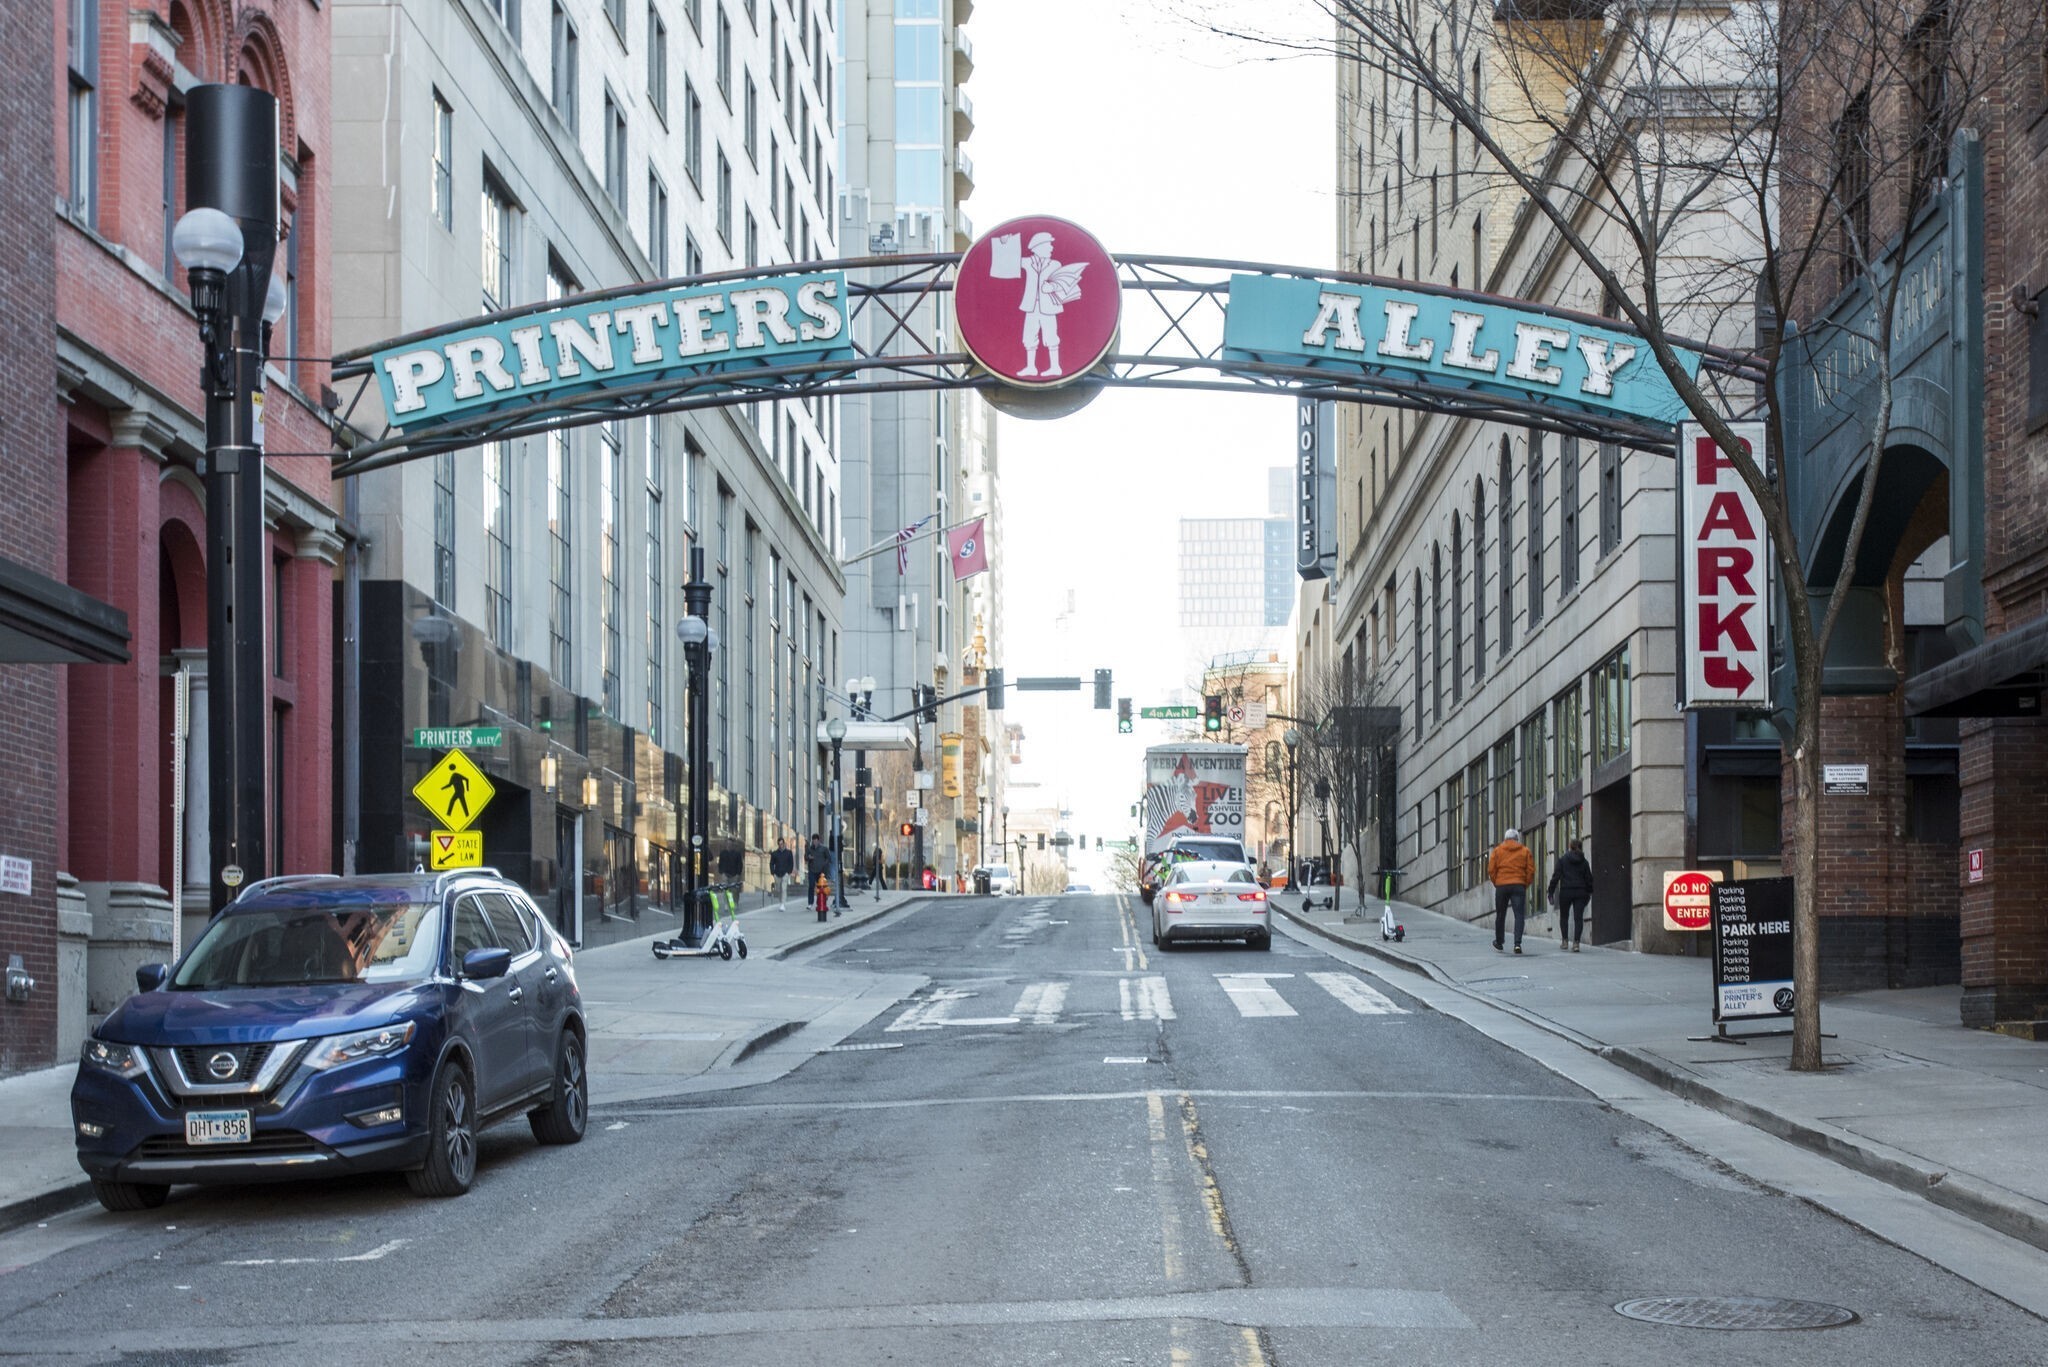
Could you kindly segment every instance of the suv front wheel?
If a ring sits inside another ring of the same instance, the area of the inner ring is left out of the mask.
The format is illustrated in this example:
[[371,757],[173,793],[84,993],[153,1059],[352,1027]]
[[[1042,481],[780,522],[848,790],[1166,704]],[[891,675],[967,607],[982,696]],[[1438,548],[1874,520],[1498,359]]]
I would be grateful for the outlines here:
[[477,1157],[476,1116],[469,1074],[458,1061],[444,1060],[435,1076],[430,1094],[428,1152],[423,1166],[405,1173],[409,1187],[417,1195],[439,1198],[459,1196],[467,1192],[474,1179]]

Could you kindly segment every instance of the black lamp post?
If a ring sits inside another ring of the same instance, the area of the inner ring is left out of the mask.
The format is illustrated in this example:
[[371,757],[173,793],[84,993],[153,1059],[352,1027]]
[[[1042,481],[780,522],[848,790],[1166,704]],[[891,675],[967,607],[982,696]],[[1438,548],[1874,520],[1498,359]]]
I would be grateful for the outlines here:
[[698,895],[704,881],[710,779],[708,749],[708,674],[711,657],[719,647],[718,635],[707,621],[713,586],[704,577],[705,552],[701,544],[690,549],[690,577],[683,587],[686,614],[676,627],[684,647],[687,681],[687,730],[686,753],[689,787],[686,818],[688,853],[685,865],[684,942],[691,947],[701,943],[710,923]]
[[186,270],[204,351],[202,367],[207,451],[202,474],[207,504],[210,901],[218,910],[244,881],[266,875],[264,758],[267,749],[263,530],[264,492],[261,441],[253,397],[261,388],[270,325],[281,313],[282,295],[269,289],[279,229],[278,107],[274,96],[250,86],[204,83],[187,94],[185,122],[188,211],[172,230],[172,251]]
[[1287,835],[1288,883],[1291,888],[1295,881],[1295,873],[1299,864],[1296,841],[1298,784],[1297,773],[1297,754],[1302,738],[1298,729],[1289,726],[1283,734],[1287,765],[1286,795],[1287,799]]

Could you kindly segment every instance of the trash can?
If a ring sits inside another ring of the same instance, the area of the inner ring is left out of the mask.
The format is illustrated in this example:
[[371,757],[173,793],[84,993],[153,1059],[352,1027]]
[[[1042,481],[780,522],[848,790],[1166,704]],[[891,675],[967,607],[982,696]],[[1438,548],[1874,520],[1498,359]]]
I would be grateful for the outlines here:
[[986,867],[974,869],[973,878],[973,888],[976,895],[985,896],[990,895],[991,889],[991,876],[989,871]]

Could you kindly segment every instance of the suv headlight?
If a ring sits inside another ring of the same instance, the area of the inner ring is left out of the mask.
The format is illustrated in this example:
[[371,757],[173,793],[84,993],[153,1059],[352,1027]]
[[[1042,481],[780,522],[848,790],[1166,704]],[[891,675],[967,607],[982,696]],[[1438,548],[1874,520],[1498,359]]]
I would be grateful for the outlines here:
[[326,1037],[316,1041],[306,1058],[305,1065],[314,1069],[324,1069],[368,1058],[391,1055],[403,1049],[413,1037],[416,1027],[412,1021],[342,1035]]
[[142,1047],[110,1042],[90,1037],[84,1043],[81,1054],[81,1064],[103,1069],[123,1078],[134,1078],[148,1071]]

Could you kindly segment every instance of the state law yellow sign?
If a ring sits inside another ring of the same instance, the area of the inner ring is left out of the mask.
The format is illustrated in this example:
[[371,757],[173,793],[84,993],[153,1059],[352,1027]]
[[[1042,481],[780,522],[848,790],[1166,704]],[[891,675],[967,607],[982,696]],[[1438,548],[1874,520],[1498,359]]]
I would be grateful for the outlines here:
[[412,791],[415,797],[433,814],[436,824],[449,832],[462,832],[475,822],[495,795],[494,787],[480,769],[460,750],[450,750],[432,766]]
[[429,834],[429,856],[430,868],[436,871],[451,869],[481,867],[483,860],[483,840],[481,831],[457,831],[435,830]]

